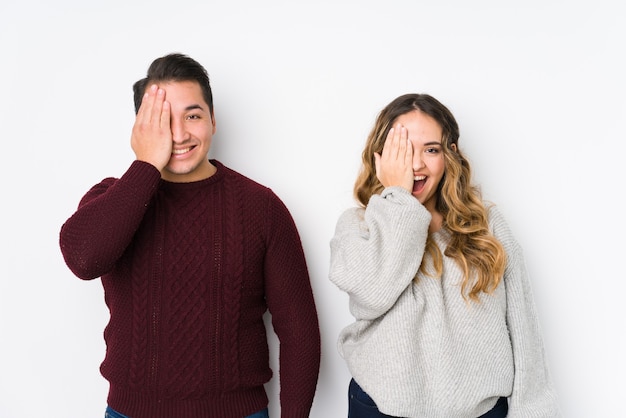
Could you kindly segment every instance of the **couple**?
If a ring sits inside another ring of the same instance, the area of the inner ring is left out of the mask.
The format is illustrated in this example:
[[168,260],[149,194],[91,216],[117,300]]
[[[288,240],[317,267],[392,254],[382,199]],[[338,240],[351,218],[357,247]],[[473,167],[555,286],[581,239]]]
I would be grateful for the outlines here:
[[[104,332],[107,349],[100,371],[110,384],[105,416],[120,418],[268,417],[268,399],[263,385],[272,378],[263,314],[269,309],[280,344],[279,367],[281,416],[292,418],[309,416],[317,384],[320,362],[320,335],[317,313],[300,236],[288,209],[272,191],[207,156],[216,127],[211,89],[206,69],[190,57],[172,53],[153,61],[145,78],[133,84],[136,118],[130,141],[136,157],[121,178],[106,178],[89,190],[61,229],[60,246],[69,269],[82,280],[101,278],[111,318]],[[331,241],[330,280],[348,294],[355,322],[341,331],[338,348],[353,376],[349,389],[349,417],[506,417],[555,417],[559,414],[544,358],[541,337],[520,249],[497,208],[485,206],[471,180],[470,166],[458,145],[459,129],[449,109],[427,94],[409,94],[398,97],[382,110],[362,152],[362,169],[354,187],[359,206],[342,213]]]

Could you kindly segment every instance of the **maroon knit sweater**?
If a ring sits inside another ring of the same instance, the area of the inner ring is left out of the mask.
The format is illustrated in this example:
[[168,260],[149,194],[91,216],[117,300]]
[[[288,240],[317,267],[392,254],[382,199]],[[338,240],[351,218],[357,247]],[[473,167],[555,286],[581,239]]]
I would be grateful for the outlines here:
[[190,183],[173,183],[162,180],[159,171],[150,164],[135,161],[120,179],[107,178],[90,190],[81,201],[78,209],[61,228],[60,246],[68,267],[81,279],[101,278],[111,318],[104,332],[107,348],[101,371],[110,384],[108,402],[112,408],[133,418],[243,417],[266,407],[268,400],[263,386],[272,376],[263,314],[269,308],[274,329],[280,341],[280,400],[282,417],[308,417],[316,388],[320,358],[320,338],[317,315],[301,241],[292,218],[284,204],[271,190],[214,161],[218,171],[208,179]]

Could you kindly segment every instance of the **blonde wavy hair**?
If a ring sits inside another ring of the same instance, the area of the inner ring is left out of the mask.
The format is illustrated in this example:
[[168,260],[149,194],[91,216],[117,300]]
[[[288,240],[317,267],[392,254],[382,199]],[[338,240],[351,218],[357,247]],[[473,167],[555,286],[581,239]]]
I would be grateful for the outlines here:
[[[500,282],[504,272],[506,261],[506,254],[502,245],[489,231],[487,210],[483,203],[480,191],[472,182],[470,164],[458,147],[459,131],[458,125],[450,110],[432,96],[425,94],[406,94],[395,99],[380,112],[368,137],[362,156],[362,166],[354,186],[354,196],[362,206],[366,207],[372,195],[381,193],[384,187],[377,178],[376,174],[374,153],[381,153],[389,131],[399,116],[417,110],[433,118],[442,128],[442,145],[445,164],[445,171],[437,190],[436,210],[444,216],[443,227],[450,232],[451,239],[444,252],[445,256],[453,258],[465,274],[461,287],[462,296],[478,302],[480,292],[490,293],[494,291]],[[440,278],[443,270],[443,258],[440,250],[429,235],[426,245],[426,253],[431,257],[424,257],[419,271]],[[431,266],[426,266],[428,258],[433,261]]]

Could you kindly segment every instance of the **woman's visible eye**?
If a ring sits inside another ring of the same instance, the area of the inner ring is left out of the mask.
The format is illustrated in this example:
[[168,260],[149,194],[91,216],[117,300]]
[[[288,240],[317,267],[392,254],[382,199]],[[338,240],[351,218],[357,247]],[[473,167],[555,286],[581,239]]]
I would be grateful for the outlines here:
[[427,153],[436,154],[440,152],[440,148],[438,147],[429,147],[425,149],[426,154]]

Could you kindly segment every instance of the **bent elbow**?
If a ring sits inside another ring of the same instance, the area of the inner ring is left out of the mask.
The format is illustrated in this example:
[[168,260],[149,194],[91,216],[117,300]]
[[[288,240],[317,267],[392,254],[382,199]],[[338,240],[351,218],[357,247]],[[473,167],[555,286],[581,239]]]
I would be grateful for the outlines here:
[[358,320],[366,320],[373,321],[385,315],[391,308],[392,304],[390,304],[386,301],[379,299],[373,299],[366,301],[356,301],[354,297],[351,297],[350,304],[350,313]]
[[100,262],[89,255],[86,251],[82,251],[78,249],[66,246],[61,243],[61,251],[66,265],[75,276],[83,280],[91,280],[100,277],[103,273],[103,269]]

